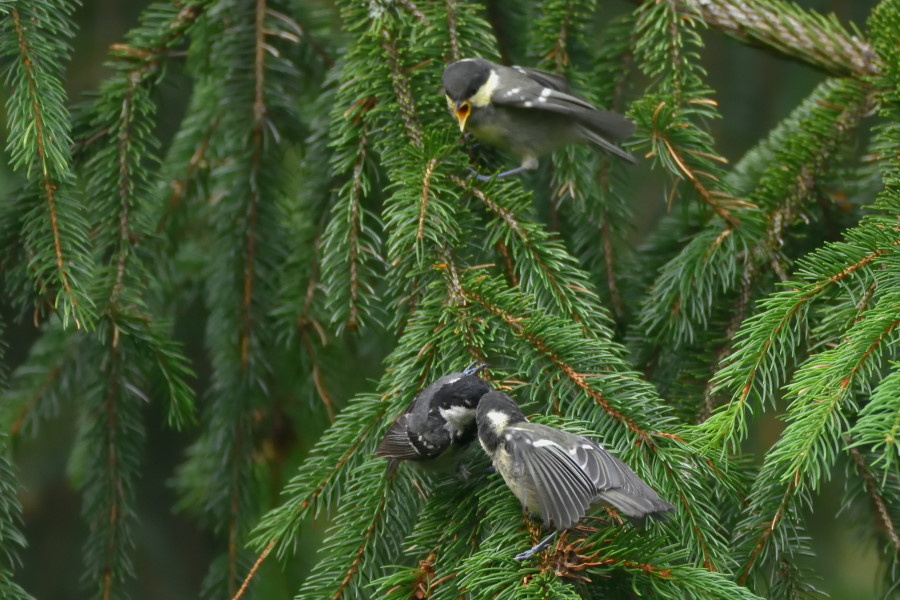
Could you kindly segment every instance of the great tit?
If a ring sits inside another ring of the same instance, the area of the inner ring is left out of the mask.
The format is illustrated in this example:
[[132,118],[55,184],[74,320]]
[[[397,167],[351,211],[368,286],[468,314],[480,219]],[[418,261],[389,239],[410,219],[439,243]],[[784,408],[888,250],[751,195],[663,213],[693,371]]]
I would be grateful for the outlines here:
[[475,438],[475,414],[478,400],[493,388],[489,384],[475,375],[487,365],[472,362],[465,370],[445,375],[429,385],[414,398],[406,409],[389,427],[375,452],[375,457],[388,458],[388,474],[396,469],[399,460],[413,461],[434,471],[456,467],[456,452]]
[[557,532],[570,528],[582,518],[591,504],[602,501],[629,517],[640,520],[650,515],[672,511],[674,507],[662,499],[622,461],[606,452],[599,444],[585,437],[540,424],[529,422],[514,400],[503,392],[493,391],[482,397],[477,407],[476,419],[479,441],[509,488],[527,510],[541,515],[545,526],[557,530],[529,550],[516,555],[516,560],[524,560],[547,548]]
[[[504,177],[537,168],[539,157],[571,143],[587,143],[633,163],[636,159],[611,142],[625,140],[633,134],[634,124],[619,114],[598,109],[583,99],[571,93],[566,79],[559,75],[531,68],[502,66],[480,58],[468,58],[451,63],[443,72],[442,81],[449,108],[458,121],[461,131],[470,131],[475,138],[513,154],[522,160],[519,167],[501,173],[496,177]],[[487,176],[475,174],[479,180],[489,180]]]

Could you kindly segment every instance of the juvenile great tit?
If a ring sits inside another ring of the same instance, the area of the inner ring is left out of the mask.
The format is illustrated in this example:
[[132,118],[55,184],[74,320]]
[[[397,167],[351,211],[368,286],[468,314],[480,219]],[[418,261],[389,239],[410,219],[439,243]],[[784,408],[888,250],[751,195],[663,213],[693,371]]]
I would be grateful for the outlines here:
[[[480,58],[468,58],[451,63],[443,72],[442,80],[449,108],[458,121],[461,131],[470,131],[475,138],[517,156],[522,161],[519,167],[501,173],[496,177],[504,177],[537,168],[539,157],[571,143],[587,143],[633,163],[636,159],[611,142],[625,140],[633,134],[634,124],[619,114],[600,110],[570,92],[566,79],[559,75],[531,68],[502,66]],[[476,174],[477,179],[484,181],[491,178]]]
[[388,458],[388,474],[396,469],[399,460],[414,461],[431,470],[449,469],[456,465],[456,452],[475,438],[475,414],[478,400],[492,389],[489,384],[475,375],[487,365],[472,362],[465,370],[445,375],[429,385],[414,398],[406,409],[389,427],[375,452],[375,457]]
[[629,517],[640,520],[647,516],[674,510],[674,506],[663,500],[622,461],[606,452],[599,444],[585,437],[540,424],[529,422],[513,399],[502,392],[492,391],[484,396],[478,404],[476,419],[479,441],[509,488],[529,512],[540,513],[545,526],[557,530],[529,550],[516,555],[516,560],[524,560],[547,548],[557,533],[573,526],[582,518],[591,504],[602,501]]

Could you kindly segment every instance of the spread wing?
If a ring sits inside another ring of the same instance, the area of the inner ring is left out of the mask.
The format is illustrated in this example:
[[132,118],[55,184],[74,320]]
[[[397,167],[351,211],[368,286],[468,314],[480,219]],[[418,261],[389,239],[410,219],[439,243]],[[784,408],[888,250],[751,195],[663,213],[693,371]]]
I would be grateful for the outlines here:
[[625,140],[633,134],[634,124],[619,114],[598,109],[583,99],[569,93],[567,83],[563,77],[551,73],[518,67],[520,68],[508,68],[503,77],[508,81],[504,84],[502,91],[495,91],[491,98],[492,104],[522,108],[543,110],[569,116],[584,125],[588,130],[605,138],[618,141]]
[[659,498],[657,493],[621,460],[605,451],[600,445],[587,438],[579,436],[577,445],[572,449],[571,455],[574,460],[595,485],[598,499],[604,500],[627,516],[638,519],[654,514],[673,510],[674,506]]
[[588,438],[570,434],[538,424],[530,424],[528,429],[513,427],[507,429],[510,438],[508,447],[516,454],[515,459],[521,461],[533,481],[544,521],[551,522],[558,529],[569,528],[582,518],[592,502],[602,500],[613,506],[626,516],[638,519],[650,515],[672,511],[674,507],[663,499],[624,463]]
[[586,512],[596,494],[596,489],[586,473],[571,459],[563,448],[557,444],[535,435],[532,431],[512,427],[507,429],[507,448],[514,453],[514,461],[524,465],[525,473],[533,482],[544,522],[562,530],[573,526]]

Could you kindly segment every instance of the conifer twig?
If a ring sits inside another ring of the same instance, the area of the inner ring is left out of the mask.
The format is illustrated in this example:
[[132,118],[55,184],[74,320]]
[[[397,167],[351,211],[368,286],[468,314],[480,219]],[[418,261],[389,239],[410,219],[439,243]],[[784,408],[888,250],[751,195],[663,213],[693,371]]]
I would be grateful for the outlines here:
[[45,198],[53,237],[57,268],[61,282],[73,308],[73,318],[77,328],[82,328],[76,312],[78,301],[70,285],[66,264],[67,260],[63,257],[61,238],[54,193],[57,188],[57,182],[53,181],[46,151],[44,147],[45,139],[42,110],[34,74],[32,70],[32,61],[28,42],[20,18],[19,11],[13,7],[11,12],[17,36],[21,55],[21,59],[27,80],[29,94],[32,99],[32,112],[34,120],[38,156],[41,166],[41,185]]
[[248,588],[250,582],[263,562],[279,540],[276,538],[271,540],[257,558],[238,590],[231,598],[231,600],[239,600]]
[[849,435],[845,434],[844,438],[849,452],[864,483],[864,487],[870,499],[875,516],[880,523],[889,542],[893,548],[898,560],[900,560],[900,538],[884,498],[878,489],[878,485],[859,449],[855,447]]
[[450,53],[449,60],[455,62],[461,58],[457,24],[457,16],[456,14],[457,4],[455,0],[445,0],[445,5],[447,20],[447,29],[450,46]]
[[[813,11],[801,9],[790,3],[779,0],[745,0],[738,2],[723,0],[670,0],[685,19],[693,18],[699,15],[707,25],[720,30],[744,43],[763,47],[808,63],[834,75],[864,77],[875,75],[881,71],[881,61],[874,49],[866,40],[849,33],[833,18],[825,17]],[[655,0],[631,0],[638,4]]]
[[347,242],[349,255],[347,259],[349,274],[349,295],[350,305],[346,323],[347,329],[355,329],[359,324],[360,307],[359,302],[359,236],[362,227],[360,204],[363,198],[363,179],[365,162],[368,156],[368,147],[369,143],[367,126],[363,124],[361,128],[352,170],[350,192],[348,201],[349,207],[349,213],[347,221],[349,227]]
[[653,433],[642,428],[630,418],[613,407],[600,391],[595,389],[588,384],[584,376],[576,371],[573,367],[562,360],[553,349],[548,346],[542,339],[525,330],[517,316],[509,314],[473,290],[463,288],[462,292],[465,297],[480,304],[487,310],[505,322],[507,326],[517,334],[527,340],[539,353],[543,355],[558,368],[579,388],[598,403],[609,416],[629,429],[651,448],[656,447],[651,437]]
[[383,48],[387,56],[395,98],[400,110],[400,115],[407,135],[411,144],[418,148],[422,147],[422,130],[416,115],[415,105],[406,74],[402,71],[396,39],[386,29],[382,31],[383,38]]

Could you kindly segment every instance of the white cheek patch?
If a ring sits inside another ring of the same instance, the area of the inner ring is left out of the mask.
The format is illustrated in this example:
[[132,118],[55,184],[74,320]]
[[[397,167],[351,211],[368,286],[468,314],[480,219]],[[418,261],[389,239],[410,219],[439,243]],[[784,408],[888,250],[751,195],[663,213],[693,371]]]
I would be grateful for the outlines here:
[[491,424],[493,429],[496,431],[501,431],[506,428],[509,421],[509,417],[504,412],[491,410],[487,412],[486,417]]
[[494,91],[499,84],[499,78],[495,70],[491,70],[490,75],[487,80],[469,100],[472,105],[476,107],[485,107],[490,103]]
[[445,428],[449,431],[453,431],[460,432],[466,428],[475,418],[475,410],[460,406],[452,406],[448,408],[440,408],[439,412],[442,418],[446,421]]

